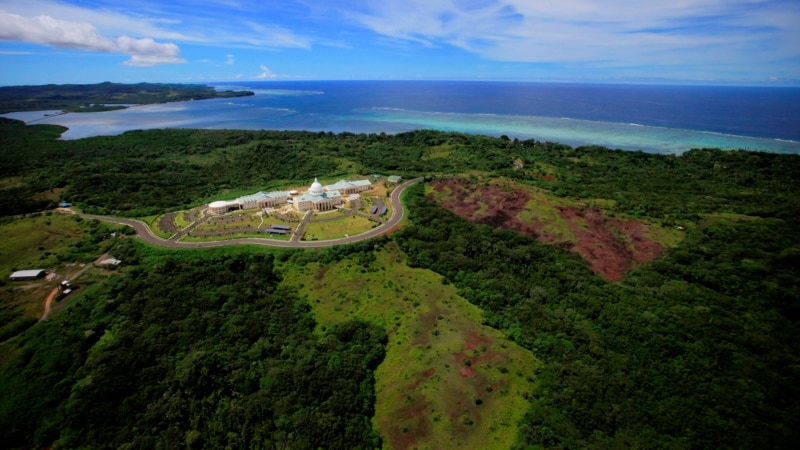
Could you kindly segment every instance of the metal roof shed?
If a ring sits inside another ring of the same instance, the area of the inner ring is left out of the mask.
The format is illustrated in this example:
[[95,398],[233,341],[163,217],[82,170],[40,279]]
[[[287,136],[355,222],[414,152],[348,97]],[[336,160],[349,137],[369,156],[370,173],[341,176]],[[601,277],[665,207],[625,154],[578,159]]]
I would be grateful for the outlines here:
[[11,280],[18,281],[32,280],[36,280],[41,278],[45,276],[46,272],[42,269],[34,269],[30,270],[22,270],[14,272],[10,276]]

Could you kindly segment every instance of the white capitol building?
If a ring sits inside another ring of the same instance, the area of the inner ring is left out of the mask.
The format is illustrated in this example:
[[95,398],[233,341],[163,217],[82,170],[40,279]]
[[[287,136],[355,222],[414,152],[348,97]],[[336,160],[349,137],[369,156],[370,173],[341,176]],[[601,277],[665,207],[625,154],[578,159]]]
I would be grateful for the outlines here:
[[323,187],[316,177],[308,190],[301,194],[296,191],[283,191],[261,192],[240,197],[231,201],[215,201],[210,203],[208,210],[211,215],[220,215],[237,210],[277,207],[291,203],[294,209],[298,211],[328,211],[345,202],[343,197],[371,189],[373,184],[368,180],[342,180]]

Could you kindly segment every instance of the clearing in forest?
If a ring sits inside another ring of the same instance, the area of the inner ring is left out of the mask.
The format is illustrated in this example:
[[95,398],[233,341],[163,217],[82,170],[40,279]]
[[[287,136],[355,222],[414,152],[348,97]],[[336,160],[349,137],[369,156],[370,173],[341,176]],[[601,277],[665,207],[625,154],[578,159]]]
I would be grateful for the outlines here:
[[376,371],[376,415],[373,424],[389,449],[429,448],[510,448],[516,439],[517,426],[529,407],[527,399],[536,385],[532,378],[537,362],[531,353],[507,339],[498,331],[482,325],[480,309],[458,296],[453,286],[444,284],[441,276],[429,270],[410,268],[405,264],[405,256],[393,242],[377,254],[376,260],[353,255],[338,263],[322,267],[311,265],[304,276],[295,275],[293,282],[302,284],[300,291],[312,306],[320,329],[351,319],[363,319],[383,326],[389,334],[386,357]]
[[[664,228],[640,220],[611,218],[604,215],[599,207],[555,197],[539,189],[518,185],[510,181],[473,181],[457,178],[435,181],[429,184],[428,195],[443,207],[472,222],[514,230],[537,239],[543,243],[562,246],[580,255],[595,273],[610,281],[622,280],[625,274],[640,264],[654,259],[661,255],[665,249],[679,240],[681,233],[676,230]],[[592,201],[599,205],[603,200]]]

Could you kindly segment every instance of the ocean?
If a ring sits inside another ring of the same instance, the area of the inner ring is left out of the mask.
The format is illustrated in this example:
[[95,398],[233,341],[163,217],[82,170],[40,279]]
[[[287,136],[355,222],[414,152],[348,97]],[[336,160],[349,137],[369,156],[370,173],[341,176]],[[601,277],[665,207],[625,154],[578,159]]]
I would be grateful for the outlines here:
[[432,129],[564,143],[572,146],[599,145],[611,148],[662,153],[680,153],[692,148],[710,147],[800,154],[800,87],[684,86],[442,81],[270,81],[229,83],[214,86],[219,89],[245,89],[254,91],[256,96],[230,99],[221,99],[138,106],[118,111],[44,116],[47,112],[5,114],[32,123],[60,124],[70,128],[61,138],[74,139],[100,135],[112,135],[135,129],[174,128],[299,130],[366,133],[396,133],[417,129]]

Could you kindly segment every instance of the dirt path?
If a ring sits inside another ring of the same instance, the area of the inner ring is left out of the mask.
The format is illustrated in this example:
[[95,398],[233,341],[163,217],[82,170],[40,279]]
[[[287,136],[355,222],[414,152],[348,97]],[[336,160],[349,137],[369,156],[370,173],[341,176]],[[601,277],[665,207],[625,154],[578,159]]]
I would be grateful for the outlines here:
[[54,288],[51,292],[47,298],[45,302],[45,308],[42,316],[39,320],[40,322],[46,319],[48,316],[50,312],[52,302],[56,296],[57,295],[58,295],[59,290],[58,288]]

